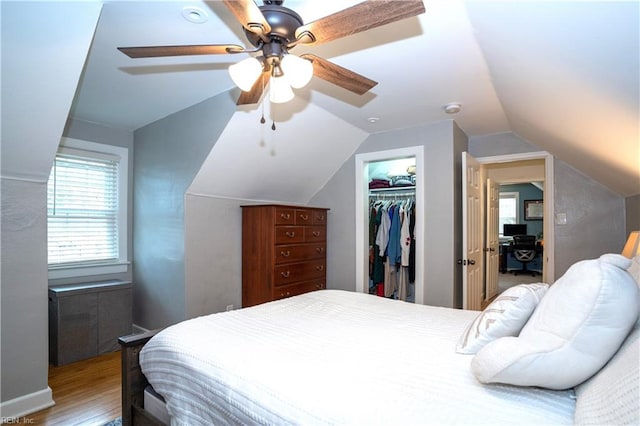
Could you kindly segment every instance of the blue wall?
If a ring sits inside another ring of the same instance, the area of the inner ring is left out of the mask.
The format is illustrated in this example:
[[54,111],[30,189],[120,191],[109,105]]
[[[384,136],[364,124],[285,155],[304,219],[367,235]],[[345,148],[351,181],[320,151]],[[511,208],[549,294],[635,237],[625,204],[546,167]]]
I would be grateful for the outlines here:
[[528,182],[523,184],[518,184],[500,185],[500,192],[519,192],[519,223],[523,223],[527,224],[527,234],[529,235],[542,236],[543,228],[543,220],[531,220],[527,221],[525,220],[524,201],[531,200],[543,200],[543,191]]

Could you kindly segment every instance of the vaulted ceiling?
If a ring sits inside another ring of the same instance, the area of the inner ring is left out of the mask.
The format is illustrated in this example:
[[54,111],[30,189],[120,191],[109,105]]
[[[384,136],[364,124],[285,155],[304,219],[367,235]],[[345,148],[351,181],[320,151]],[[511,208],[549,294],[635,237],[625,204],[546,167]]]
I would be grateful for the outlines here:
[[[624,196],[640,193],[640,155],[639,130],[640,100],[640,7],[638,2],[597,2],[424,0],[426,14],[315,46],[297,46],[291,53],[313,53],[379,82],[370,92],[360,97],[315,77],[309,86],[296,91],[297,101],[291,103],[277,119],[289,122],[312,120],[319,107],[368,134],[453,118],[470,137],[512,131]],[[248,46],[240,24],[221,1],[105,1],[70,113],[70,117],[124,129],[133,130],[235,87],[226,72],[229,65],[242,59],[248,54],[130,59],[115,48],[122,46],[229,43]],[[297,11],[306,23],[360,2],[352,0],[334,1],[286,0],[284,5]],[[184,7],[196,7],[207,15],[204,23],[191,23],[182,16]],[[460,102],[463,111],[451,117],[442,108],[449,102]],[[61,61],[66,60],[63,46],[59,51]],[[24,54],[38,56],[38,49]],[[369,117],[380,118],[371,124]]]

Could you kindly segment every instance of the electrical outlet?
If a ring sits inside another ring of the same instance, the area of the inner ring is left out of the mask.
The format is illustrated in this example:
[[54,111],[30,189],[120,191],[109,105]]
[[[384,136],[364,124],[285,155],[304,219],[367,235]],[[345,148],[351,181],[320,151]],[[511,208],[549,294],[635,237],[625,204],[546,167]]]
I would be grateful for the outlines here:
[[232,303],[231,305],[227,305],[226,307],[226,311],[232,311],[234,309],[234,305]]

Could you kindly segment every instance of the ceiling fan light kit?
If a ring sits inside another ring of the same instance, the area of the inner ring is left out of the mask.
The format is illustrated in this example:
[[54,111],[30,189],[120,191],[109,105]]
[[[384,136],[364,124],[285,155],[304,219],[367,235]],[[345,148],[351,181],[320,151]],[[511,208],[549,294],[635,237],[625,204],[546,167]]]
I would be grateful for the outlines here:
[[229,66],[228,71],[233,81],[242,91],[249,92],[258,78],[263,73],[263,65],[256,57],[250,57]]
[[289,54],[289,50],[299,45],[310,44],[315,45],[364,31],[424,13],[425,9],[422,0],[368,0],[306,24],[296,12],[282,5],[283,0],[264,0],[264,5],[259,7],[251,0],[222,0],[243,27],[246,37],[256,50],[250,50],[234,44],[214,45],[124,47],[117,48],[131,58],[192,55],[249,53],[260,52],[259,56],[245,59],[228,67],[233,82],[243,91],[238,100],[237,105],[258,103],[262,97],[266,84],[270,85],[270,101],[277,103],[287,102],[294,97],[292,88],[303,88],[315,76],[357,94],[362,95],[375,86],[377,82],[310,53],[297,56]]

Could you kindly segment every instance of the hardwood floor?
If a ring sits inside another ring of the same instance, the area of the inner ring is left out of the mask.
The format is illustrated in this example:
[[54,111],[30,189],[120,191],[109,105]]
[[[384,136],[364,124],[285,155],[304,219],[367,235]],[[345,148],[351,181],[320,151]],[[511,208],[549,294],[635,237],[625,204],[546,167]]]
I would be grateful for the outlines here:
[[101,426],[121,415],[121,396],[120,351],[58,367],[49,367],[49,385],[53,392],[54,406],[25,417],[23,423],[35,425],[60,425],[69,426],[74,425]]

